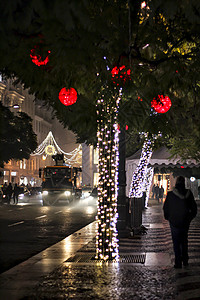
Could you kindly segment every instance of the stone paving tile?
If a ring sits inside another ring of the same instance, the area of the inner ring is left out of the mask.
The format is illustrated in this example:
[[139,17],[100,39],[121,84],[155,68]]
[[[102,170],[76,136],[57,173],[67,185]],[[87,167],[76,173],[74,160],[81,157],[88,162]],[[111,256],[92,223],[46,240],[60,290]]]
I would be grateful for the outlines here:
[[66,263],[65,265],[48,275],[42,283],[41,282],[35,291],[31,296],[31,299],[77,299],[113,300],[152,299],[156,300],[164,299],[168,300],[176,298],[176,290],[174,284],[175,272],[169,268],[160,267],[156,268],[141,267],[130,265],[103,265],[87,264],[81,265]]

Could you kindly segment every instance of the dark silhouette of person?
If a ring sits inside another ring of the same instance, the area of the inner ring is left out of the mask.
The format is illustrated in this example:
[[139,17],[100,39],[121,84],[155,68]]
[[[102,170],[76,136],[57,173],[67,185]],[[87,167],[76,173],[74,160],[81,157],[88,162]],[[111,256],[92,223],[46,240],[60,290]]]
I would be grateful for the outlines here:
[[9,205],[10,203],[10,201],[12,197],[13,191],[12,185],[10,182],[6,189],[7,201]]
[[6,195],[6,191],[8,186],[6,182],[5,182],[2,188],[2,191],[4,195]]
[[164,189],[162,185],[161,186],[159,189],[159,201],[160,199],[162,203],[163,201]]
[[156,201],[157,199],[159,203],[159,188],[158,183],[155,187],[155,195]]
[[18,183],[15,183],[13,191],[13,198],[14,204],[17,204],[18,203],[18,199],[20,192],[20,187],[16,184]]
[[175,263],[174,268],[182,268],[182,264],[187,267],[189,258],[188,253],[188,232],[191,221],[196,216],[197,212],[197,205],[194,199],[193,193],[188,189],[185,188],[185,179],[183,176],[179,176],[176,181],[175,187],[172,191],[168,192],[165,202],[163,206],[164,214],[165,219],[169,221],[171,229],[171,234],[172,238],[175,257]]
[[152,197],[154,200],[155,192],[155,184],[153,184],[152,191]]

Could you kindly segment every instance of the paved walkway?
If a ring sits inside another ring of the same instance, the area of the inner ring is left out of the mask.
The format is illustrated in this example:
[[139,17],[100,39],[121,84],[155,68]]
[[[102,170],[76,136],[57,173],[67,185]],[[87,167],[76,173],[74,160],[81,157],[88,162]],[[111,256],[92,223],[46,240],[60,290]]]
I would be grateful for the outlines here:
[[4,300],[32,299],[88,299],[101,300],[164,299],[168,300],[173,299],[181,300],[192,299],[200,299],[200,216],[199,211],[197,216],[191,225],[189,236],[189,257],[190,255],[189,267],[178,270],[173,269],[173,253],[169,225],[163,218],[162,205],[151,201],[150,202],[149,208],[143,212],[143,224],[148,230],[146,234],[133,237],[121,238],[119,244],[121,263],[104,263],[91,261],[91,257],[95,254],[95,222],[92,223],[58,243],[50,247],[26,261],[0,275],[0,299]]

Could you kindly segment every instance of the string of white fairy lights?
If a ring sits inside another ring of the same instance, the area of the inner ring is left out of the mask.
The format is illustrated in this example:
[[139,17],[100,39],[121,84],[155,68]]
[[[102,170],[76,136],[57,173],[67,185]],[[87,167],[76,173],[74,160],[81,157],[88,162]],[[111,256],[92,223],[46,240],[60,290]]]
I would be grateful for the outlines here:
[[108,100],[106,96],[102,93],[100,98],[97,102],[98,130],[97,135],[98,139],[99,161],[99,166],[98,201],[98,208],[96,220],[97,220],[96,233],[96,258],[104,261],[116,259],[116,262],[119,258],[117,232],[117,226],[116,228],[118,214],[117,213],[117,200],[118,190],[117,192],[118,176],[119,153],[118,149],[119,141],[119,132],[117,120],[119,104],[122,94],[122,89],[119,89],[119,93],[111,96],[111,99]]
[[64,159],[65,163],[70,165],[76,162],[78,162],[78,157],[80,153],[81,149],[81,145],[80,145],[72,151],[70,152],[66,152],[61,149],[57,143],[54,137],[52,132],[50,131],[47,136],[43,141],[36,149],[32,154],[31,152],[31,156],[41,155],[45,155],[64,154]]
[[140,198],[143,196],[144,186],[147,175],[148,165],[153,152],[152,149],[153,142],[152,139],[148,138],[148,133],[144,133],[145,139],[142,150],[140,158],[138,165],[136,169],[133,173],[132,180],[130,188],[129,197],[132,198]]

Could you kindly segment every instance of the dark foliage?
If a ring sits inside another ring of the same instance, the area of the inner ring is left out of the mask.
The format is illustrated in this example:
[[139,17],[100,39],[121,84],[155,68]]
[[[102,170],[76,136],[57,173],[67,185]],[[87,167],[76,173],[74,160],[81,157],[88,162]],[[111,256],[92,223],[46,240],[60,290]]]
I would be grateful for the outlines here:
[[0,165],[3,166],[3,164],[8,162],[11,159],[21,160],[22,158],[28,159],[31,153],[36,149],[37,145],[37,141],[36,136],[33,131],[31,121],[32,123],[32,119],[25,113],[21,112],[17,115],[14,115],[8,108],[3,106],[0,101]]

